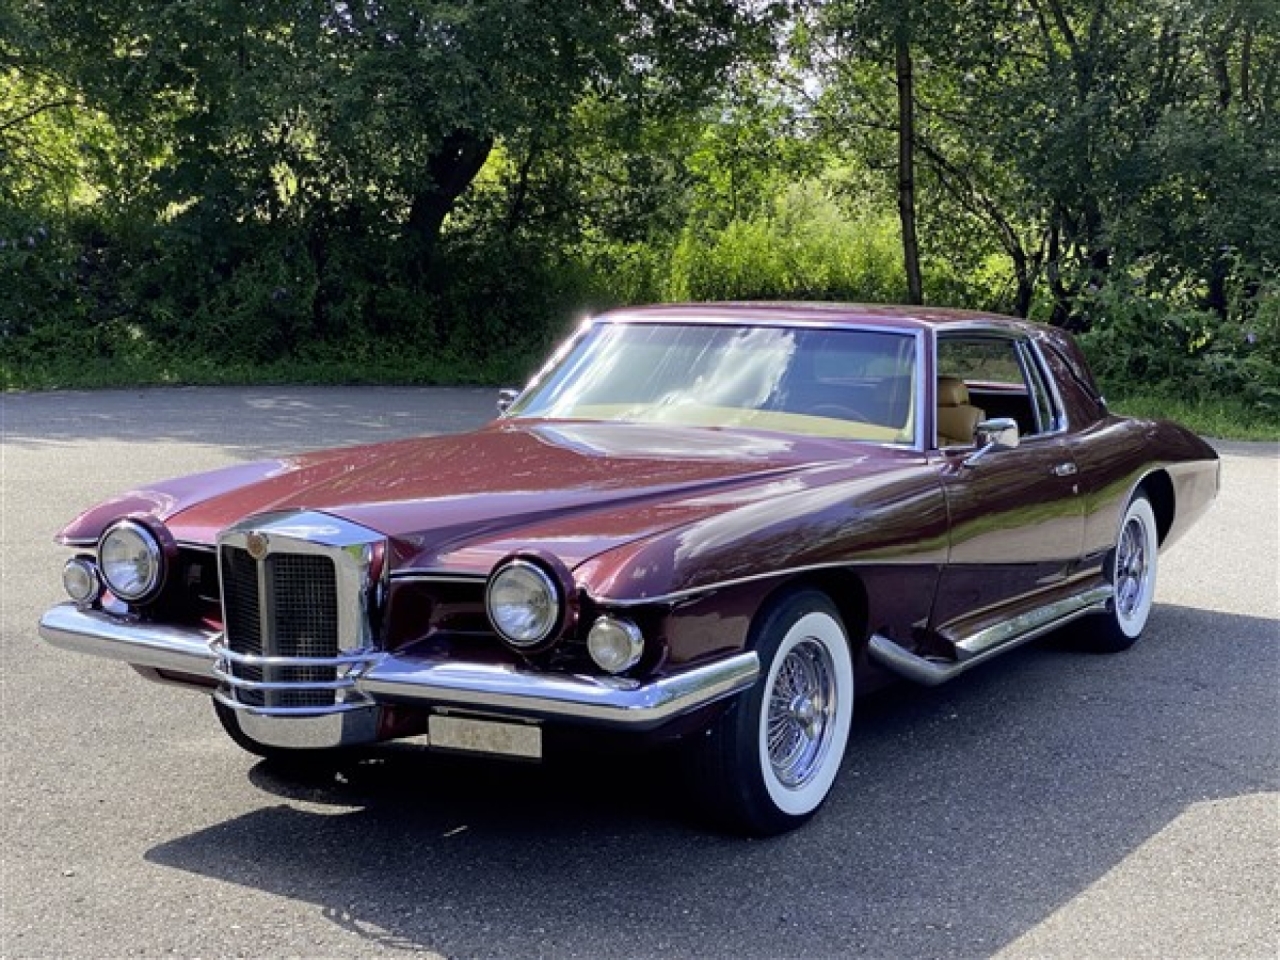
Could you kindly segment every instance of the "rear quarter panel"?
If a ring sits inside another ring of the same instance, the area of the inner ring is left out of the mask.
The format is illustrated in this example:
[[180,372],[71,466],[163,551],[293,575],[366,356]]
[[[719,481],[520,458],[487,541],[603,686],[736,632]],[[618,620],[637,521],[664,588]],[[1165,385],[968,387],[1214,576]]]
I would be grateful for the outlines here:
[[1218,456],[1210,445],[1181,426],[1165,421],[1136,420],[1109,416],[1079,433],[1075,446],[1085,504],[1085,557],[1097,557],[1114,547],[1122,514],[1138,486],[1145,480],[1163,472],[1168,477],[1173,495],[1173,519],[1163,538],[1162,547],[1170,546],[1208,509],[1217,493],[1219,478]]

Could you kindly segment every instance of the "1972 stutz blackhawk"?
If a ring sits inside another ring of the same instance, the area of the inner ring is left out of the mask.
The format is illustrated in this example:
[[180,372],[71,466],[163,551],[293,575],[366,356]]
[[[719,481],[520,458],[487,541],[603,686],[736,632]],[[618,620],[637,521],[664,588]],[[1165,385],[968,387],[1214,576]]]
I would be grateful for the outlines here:
[[538,758],[555,727],[608,728],[682,742],[698,794],[726,825],[760,835],[788,830],[812,816],[832,788],[846,750],[856,693],[895,677],[935,685],[1069,621],[1096,648],[1118,652],[1137,641],[1152,608],[1158,550],[1174,542],[1216,497],[1219,473],[1215,451],[1179,425],[1112,416],[1075,343],[1059,330],[981,313],[825,304],[725,304],[622,309],[589,320],[488,426],[464,435],[403,440],[247,464],[139,489],[86,511],[58,536],[73,552],[62,577],[71,600],[46,612],[39,631],[54,646],[132,663],[144,676],[209,692],[224,728],[241,747],[269,757],[424,734],[433,746]]

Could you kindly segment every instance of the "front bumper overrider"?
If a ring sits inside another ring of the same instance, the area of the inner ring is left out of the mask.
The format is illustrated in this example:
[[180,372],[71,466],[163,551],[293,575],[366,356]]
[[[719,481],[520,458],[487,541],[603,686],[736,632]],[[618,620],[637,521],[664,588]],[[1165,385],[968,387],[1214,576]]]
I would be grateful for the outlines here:
[[555,721],[645,732],[750,687],[760,674],[757,654],[745,651],[651,681],[540,672],[513,665],[455,661],[370,650],[355,658],[342,677],[344,699],[330,708],[254,708],[227,698],[217,688],[227,654],[218,631],[159,624],[122,617],[66,603],[50,608],[40,620],[39,634],[54,647],[125,662],[157,673],[165,679],[213,688],[216,699],[239,712],[242,729],[261,742],[280,747],[321,748],[375,740],[378,711],[385,704],[472,711],[534,721]]

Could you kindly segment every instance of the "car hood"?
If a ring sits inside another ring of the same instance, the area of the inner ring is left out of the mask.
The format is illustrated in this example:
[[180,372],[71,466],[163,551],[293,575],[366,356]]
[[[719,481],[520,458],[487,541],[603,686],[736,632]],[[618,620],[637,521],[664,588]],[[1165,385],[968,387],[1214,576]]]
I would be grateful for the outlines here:
[[500,422],[475,432],[453,436],[411,439],[241,465],[133,491],[88,511],[61,532],[63,542],[84,544],[96,539],[107,524],[123,515],[145,515],[164,521],[179,543],[213,543],[219,531],[245,517],[261,513],[306,509],[337,515],[391,538],[395,569],[456,570],[485,573],[501,558],[518,549],[548,549],[571,567],[619,544],[750,503],[823,482],[833,471],[844,477],[873,469],[875,462],[901,453],[856,443],[727,430],[598,423]]

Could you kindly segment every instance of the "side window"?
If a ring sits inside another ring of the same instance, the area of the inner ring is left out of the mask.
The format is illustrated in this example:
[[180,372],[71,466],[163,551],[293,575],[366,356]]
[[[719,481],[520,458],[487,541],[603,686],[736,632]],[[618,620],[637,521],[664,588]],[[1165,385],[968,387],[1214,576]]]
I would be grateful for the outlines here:
[[[979,419],[1009,417],[1016,421],[1023,437],[1054,431],[1062,425],[1062,418],[1036,352],[1021,341],[1007,337],[967,334],[962,336],[940,336],[937,348],[938,378],[963,381],[969,404],[979,410]],[[953,383],[948,393],[953,396],[956,390]],[[939,445],[943,445],[944,436],[939,436]]]

